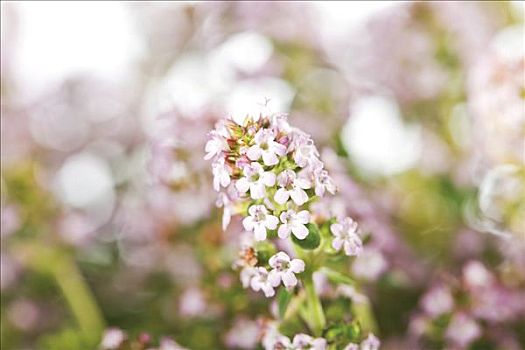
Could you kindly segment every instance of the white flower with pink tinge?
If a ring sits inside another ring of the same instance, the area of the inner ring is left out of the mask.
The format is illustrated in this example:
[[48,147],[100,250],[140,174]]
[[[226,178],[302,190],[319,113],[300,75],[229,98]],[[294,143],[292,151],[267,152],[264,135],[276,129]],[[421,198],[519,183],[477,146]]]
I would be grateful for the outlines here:
[[273,286],[278,286],[281,281],[286,288],[294,287],[297,283],[297,279],[295,274],[303,272],[305,268],[305,264],[303,260],[299,259],[292,259],[284,252],[278,252],[269,259],[269,264],[273,269],[269,273],[268,278],[271,282]]
[[213,186],[216,191],[219,191],[221,186],[223,187],[227,187],[230,183],[231,182],[230,175],[228,168],[225,163],[224,160],[220,159],[222,160],[215,162],[212,166],[212,172],[214,177],[213,180]]
[[270,275],[267,270],[263,267],[255,267],[253,271],[254,273],[251,279],[250,284],[251,288],[255,291],[263,291],[266,297],[271,297],[275,295],[274,289],[278,284],[276,286],[275,282],[270,279]]
[[266,190],[265,186],[271,187],[275,185],[276,177],[274,173],[268,171],[264,171],[263,166],[259,163],[253,162],[243,168],[243,173],[244,177],[242,177],[236,181],[235,185],[237,190],[241,193],[245,193],[249,190],[252,199],[259,199],[263,198],[266,194]]
[[275,194],[274,199],[277,203],[282,204],[286,203],[291,196],[294,203],[298,205],[301,205],[308,201],[308,194],[303,190],[311,188],[311,183],[306,179],[298,177],[294,171],[290,170],[283,170],[277,177],[277,182],[280,187]]
[[357,223],[347,216],[341,223],[335,223],[330,226],[330,229],[333,235],[335,236],[332,242],[332,247],[338,251],[344,248],[345,254],[349,256],[358,256],[362,249],[362,243],[361,239],[357,233]]
[[310,219],[310,213],[306,210],[300,211],[298,213],[291,209],[286,211],[285,211],[280,214],[280,219],[282,223],[278,230],[278,235],[280,238],[285,239],[289,237],[291,232],[292,234],[299,239],[305,239],[308,235],[308,230],[305,225],[309,223]]
[[228,146],[225,140],[225,138],[216,131],[213,131],[208,134],[212,138],[206,143],[205,148],[206,155],[204,157],[205,161],[206,160],[210,159],[220,154],[223,150],[227,150]]
[[315,185],[315,194],[320,197],[323,197],[326,191],[334,195],[336,191],[336,187],[331,177],[329,176],[327,171],[323,169],[315,171],[314,175]]
[[248,231],[253,231],[256,240],[260,241],[266,239],[267,233],[267,229],[273,230],[276,229],[279,221],[277,217],[268,213],[268,209],[263,205],[252,205],[248,210],[249,216],[243,219],[243,224],[244,228]]
[[279,157],[286,154],[286,147],[283,145],[275,141],[275,134],[273,130],[267,129],[260,129],[256,134],[254,138],[255,144],[250,147],[247,151],[246,154],[250,160],[255,161],[259,160],[262,156],[263,161],[265,165],[270,166],[275,165],[279,163]]
[[306,334],[301,333],[295,335],[293,339],[292,345],[292,349],[297,350],[325,350],[327,347],[327,343],[326,339],[322,338],[314,338]]

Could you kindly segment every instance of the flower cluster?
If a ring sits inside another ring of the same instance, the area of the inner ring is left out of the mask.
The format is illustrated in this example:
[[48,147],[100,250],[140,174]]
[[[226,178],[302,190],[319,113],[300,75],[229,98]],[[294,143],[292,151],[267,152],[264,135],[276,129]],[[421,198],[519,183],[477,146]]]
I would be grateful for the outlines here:
[[[253,118],[249,117],[242,123],[238,123],[231,119],[221,121],[213,131],[208,134],[210,138],[205,147],[205,159],[213,159],[212,169],[214,177],[214,189],[220,192],[219,205],[224,207],[223,225],[227,227],[233,214],[240,214],[244,216],[242,223],[245,230],[253,234],[254,241],[263,241],[270,237],[284,239],[291,237],[304,242],[321,223],[316,221],[310,209],[310,204],[329,193],[333,195],[336,191],[336,187],[319,157],[319,153],[310,136],[299,130],[290,126],[285,115],[279,114],[266,117]],[[263,291],[268,298],[276,293],[272,290],[281,283],[287,288],[294,287],[297,283],[296,274],[305,270],[304,262],[299,259],[292,259],[284,252],[279,252],[269,260],[270,271],[260,266],[245,266],[241,274],[243,285],[257,291]],[[357,225],[350,217],[339,221],[332,220],[328,226],[331,233],[331,245],[335,251],[343,250],[347,256],[356,256],[362,251],[362,242],[357,230]]]

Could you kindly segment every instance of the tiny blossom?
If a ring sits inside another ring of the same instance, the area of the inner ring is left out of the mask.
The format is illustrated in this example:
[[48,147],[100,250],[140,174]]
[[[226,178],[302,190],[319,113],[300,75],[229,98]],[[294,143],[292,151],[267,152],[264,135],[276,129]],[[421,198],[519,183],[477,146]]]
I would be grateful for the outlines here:
[[335,223],[330,226],[330,230],[335,237],[332,243],[332,247],[338,251],[344,247],[345,254],[349,256],[354,256],[359,255],[362,249],[362,242],[360,238],[357,233],[357,223],[350,218],[346,217],[341,223]]
[[237,189],[240,193],[245,193],[249,190],[252,199],[259,199],[263,198],[266,194],[265,186],[270,187],[275,185],[276,177],[274,173],[268,171],[264,171],[262,165],[256,162],[252,162],[251,164],[244,167],[243,170],[244,177],[240,178],[235,185]]
[[480,327],[474,319],[464,313],[458,313],[454,315],[446,331],[446,337],[454,343],[462,348],[465,348],[481,335],[481,331]]
[[314,173],[315,187],[315,194],[320,197],[323,197],[326,191],[334,195],[336,191],[336,187],[334,183],[332,178],[329,176],[327,171],[323,169],[319,169]]
[[263,205],[252,205],[248,210],[249,215],[243,221],[243,225],[245,229],[249,231],[253,231],[255,235],[255,239],[260,241],[266,239],[267,234],[266,230],[268,229],[272,230],[276,229],[279,221],[277,217],[269,214],[267,208]]
[[276,191],[274,198],[277,203],[282,204],[286,203],[290,197],[291,197],[295,204],[300,205],[305,204],[308,200],[308,194],[303,190],[311,188],[310,182],[306,179],[298,177],[294,171],[290,170],[285,170],[277,176],[277,181],[280,188]]
[[422,299],[421,304],[422,307],[425,312],[432,317],[435,317],[440,315],[451,311],[454,306],[454,301],[451,292],[449,288],[445,286],[437,286],[425,294]]
[[284,239],[290,236],[290,231],[293,235],[299,239],[305,239],[308,234],[308,230],[305,225],[309,223],[310,219],[310,213],[306,210],[301,211],[297,213],[291,209],[281,213],[279,217],[282,223],[278,230],[278,236],[283,239]]
[[378,350],[380,346],[380,342],[378,338],[374,335],[371,332],[366,339],[361,343],[360,350]]
[[116,328],[110,328],[105,331],[100,346],[103,349],[111,350],[114,349],[118,349],[124,342],[127,338],[126,334],[120,329]]
[[215,131],[211,131],[213,132],[210,132],[211,139],[206,143],[205,148],[206,155],[205,155],[204,159],[208,160],[217,156],[222,153],[223,150],[227,149],[227,145],[226,143],[219,133]]
[[273,130],[265,129],[260,129],[256,134],[254,138],[255,144],[250,147],[246,153],[249,159],[255,161],[259,160],[262,156],[263,161],[265,165],[270,166],[278,164],[279,160],[278,156],[283,156],[286,152],[286,147],[283,145],[275,141],[275,135]]
[[224,187],[228,186],[231,182],[230,175],[228,168],[225,164],[223,160],[221,161],[215,162],[212,166],[212,170],[214,177],[213,182],[214,190],[219,191],[221,186]]
[[297,283],[297,279],[295,274],[303,272],[305,268],[305,264],[303,260],[299,259],[292,259],[284,252],[278,252],[269,259],[269,265],[273,268],[270,272],[268,278],[272,283],[272,285],[277,286],[279,285],[281,281],[286,288],[294,287]]
[[323,350],[327,349],[327,343],[326,339],[322,338],[314,338],[306,334],[301,333],[294,336],[292,344],[292,349],[297,350]]
[[308,168],[316,169],[322,166],[322,164],[318,157],[320,156],[310,137],[305,134],[301,134],[303,135],[296,136],[294,159],[297,165],[303,168],[310,167]]
[[275,295],[274,289],[278,284],[276,286],[275,280],[271,281],[268,271],[263,267],[257,267],[253,270],[254,274],[251,278],[250,283],[251,288],[255,291],[263,291],[266,297],[271,297]]

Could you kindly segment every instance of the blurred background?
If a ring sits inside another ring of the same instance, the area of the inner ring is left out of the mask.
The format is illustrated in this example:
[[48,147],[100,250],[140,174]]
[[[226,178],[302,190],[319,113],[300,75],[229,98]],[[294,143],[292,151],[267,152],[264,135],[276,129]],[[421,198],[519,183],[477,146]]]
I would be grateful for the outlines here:
[[[237,255],[239,226],[235,223],[223,234],[212,188],[210,166],[203,158],[207,133],[221,117],[287,111],[291,123],[311,134],[339,188],[338,208],[350,214],[373,237],[350,271],[364,287],[372,303],[384,349],[525,349],[525,110],[523,2],[321,2],[183,2],[179,3],[103,2],[1,2],[1,333],[3,349],[72,349],[109,348],[108,337],[126,336],[139,342],[168,336],[189,349],[257,349],[261,325],[274,312],[265,297],[243,290],[231,266]],[[450,306],[449,297],[463,301]]]

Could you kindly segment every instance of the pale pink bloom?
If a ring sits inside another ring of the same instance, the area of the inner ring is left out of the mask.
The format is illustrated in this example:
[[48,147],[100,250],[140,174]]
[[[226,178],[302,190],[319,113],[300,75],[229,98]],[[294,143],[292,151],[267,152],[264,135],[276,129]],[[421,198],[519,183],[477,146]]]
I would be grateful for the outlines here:
[[433,288],[424,295],[421,301],[421,305],[423,309],[429,316],[434,317],[450,312],[454,306],[454,301],[451,292],[449,288],[445,286],[438,286]]
[[254,138],[255,144],[250,147],[247,151],[247,155],[250,160],[255,161],[259,160],[262,157],[264,164],[268,166],[272,166],[278,164],[279,160],[278,157],[283,156],[286,152],[286,147],[283,145],[275,141],[275,134],[273,130],[267,129],[260,129],[256,134]]
[[251,281],[253,277],[257,275],[257,271],[255,267],[251,267],[247,266],[242,269],[240,273],[241,285],[242,283],[243,288],[247,288],[251,285]]
[[335,184],[330,176],[329,176],[327,171],[323,169],[320,169],[314,172],[315,188],[315,194],[320,197],[323,197],[326,191],[332,194],[335,194],[336,190]]
[[235,185],[237,189],[240,193],[245,193],[249,190],[252,199],[259,199],[263,198],[266,194],[266,190],[265,186],[270,187],[275,185],[276,177],[274,173],[268,171],[264,171],[263,166],[259,163],[253,162],[243,168],[243,173],[244,177],[242,177],[236,181]]
[[297,279],[295,274],[303,272],[305,268],[305,264],[303,260],[299,259],[291,259],[286,253],[281,251],[274,255],[269,259],[269,265],[273,268],[270,272],[268,278],[272,283],[272,285],[277,286],[279,285],[281,281],[286,288],[294,287],[297,283]]
[[350,343],[343,349],[346,350],[359,350],[359,345],[354,343]]
[[173,340],[169,338],[165,337],[161,339],[158,350],[187,350],[187,349],[181,346]]
[[280,214],[280,219],[282,223],[278,230],[278,234],[280,238],[284,239],[290,236],[290,233],[293,233],[296,238],[300,239],[305,239],[308,235],[308,230],[305,225],[309,223],[310,219],[310,213],[306,210],[301,211],[297,213],[291,209],[286,211],[285,211]]
[[344,248],[345,254],[349,256],[355,256],[359,255],[362,249],[362,243],[361,239],[357,233],[357,223],[347,216],[341,223],[338,222],[331,225],[330,229],[333,235],[335,236],[332,242],[332,247],[338,251]]
[[224,187],[228,186],[231,182],[229,169],[228,168],[224,161],[224,159],[220,159],[212,164],[212,170],[214,178],[213,181],[214,190],[219,191],[221,186]]
[[257,322],[244,318],[240,318],[235,321],[234,325],[227,333],[225,337],[225,343],[228,348],[243,349],[254,349],[257,345],[259,336],[261,332],[260,327]]
[[276,286],[275,281],[270,280],[268,271],[263,267],[258,267],[254,268],[255,275],[251,278],[250,283],[251,288],[255,291],[263,291],[266,297],[271,297],[275,295],[274,289],[278,284],[278,282]]
[[291,197],[295,204],[301,205],[308,201],[308,196],[305,190],[311,188],[310,182],[306,179],[298,177],[294,171],[290,170],[283,170],[277,177],[277,181],[280,188],[276,192],[274,198],[277,203],[282,204],[286,203],[290,197]]
[[326,339],[322,338],[314,338],[306,334],[301,333],[294,336],[292,344],[292,349],[297,350],[323,350],[327,349],[327,343]]
[[193,317],[201,315],[205,312],[207,308],[207,304],[204,295],[200,289],[192,287],[184,291],[180,298],[179,305],[179,310],[180,314],[186,316]]
[[205,160],[208,160],[222,153],[222,151],[227,150],[228,146],[224,137],[223,137],[216,131],[211,131],[210,133],[211,139],[206,143],[205,148],[206,155],[204,157]]
[[446,337],[455,344],[462,348],[465,348],[481,335],[481,329],[479,325],[471,317],[464,313],[456,313],[450,322],[446,331]]
[[117,328],[109,328],[104,333],[100,347],[105,350],[114,350],[118,349],[127,338],[126,334],[121,330]]
[[243,225],[246,230],[254,232],[255,239],[259,241],[266,239],[267,234],[266,230],[268,229],[272,230],[276,229],[279,221],[277,217],[273,215],[269,214],[267,208],[263,205],[252,205],[248,210],[249,216],[245,217],[243,221]]
[[473,288],[478,288],[487,287],[493,284],[494,278],[490,271],[479,261],[470,261],[464,266],[463,271],[463,278],[468,287]]
[[362,278],[369,280],[376,280],[382,273],[386,271],[388,265],[386,260],[383,255],[378,249],[372,248],[367,247],[359,256],[352,265],[352,270],[355,275]]
[[380,342],[378,338],[376,337],[371,333],[369,333],[368,337],[362,342],[360,346],[360,350],[378,350],[380,346]]

